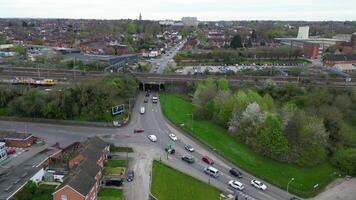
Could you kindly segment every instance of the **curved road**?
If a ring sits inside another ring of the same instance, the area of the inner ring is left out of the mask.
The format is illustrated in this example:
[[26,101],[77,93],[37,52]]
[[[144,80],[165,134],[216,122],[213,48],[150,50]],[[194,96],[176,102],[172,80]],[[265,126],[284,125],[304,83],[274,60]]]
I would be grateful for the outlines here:
[[[144,96],[142,92],[137,98],[130,123],[126,126],[121,128],[105,128],[78,126],[72,126],[49,124],[18,122],[0,121],[0,129],[22,131],[26,131],[31,133],[46,140],[48,146],[58,142],[63,146],[67,145],[75,141],[83,141],[88,137],[97,135],[108,142],[123,146],[130,146],[136,151],[129,156],[131,160],[129,167],[135,171],[135,180],[129,183],[125,183],[125,197],[129,200],[147,200],[150,190],[150,175],[152,160],[161,160],[165,163],[196,178],[208,183],[222,190],[228,188],[227,182],[233,179],[237,180],[237,178],[230,176],[228,171],[232,167],[239,168],[222,159],[205,147],[177,130],[168,123],[161,112],[160,104],[145,103],[143,102]],[[276,187],[266,183],[268,189],[265,191],[258,190],[250,185],[250,180],[256,177],[241,170],[243,173],[243,178],[238,180],[244,184],[245,188],[242,192],[238,192],[239,197],[244,197],[245,199],[274,200],[285,200],[289,199],[293,196]],[[202,155],[207,155],[215,161],[214,167],[220,170],[220,174],[217,179],[210,177],[203,172],[203,168],[208,165],[201,161]],[[193,164],[189,164],[181,160],[181,155],[190,154],[194,156],[196,162]],[[164,148],[167,144],[172,144],[176,151],[176,153],[167,157]],[[195,152],[191,153],[187,152],[184,148],[184,144],[190,144],[195,148]],[[149,141],[147,137],[150,134],[155,134],[159,140],[154,143]],[[167,135],[172,132],[178,136],[178,141],[172,141]],[[136,128],[145,128],[145,133],[134,134],[133,131]],[[139,110],[142,105],[146,108],[145,114],[140,115]]]

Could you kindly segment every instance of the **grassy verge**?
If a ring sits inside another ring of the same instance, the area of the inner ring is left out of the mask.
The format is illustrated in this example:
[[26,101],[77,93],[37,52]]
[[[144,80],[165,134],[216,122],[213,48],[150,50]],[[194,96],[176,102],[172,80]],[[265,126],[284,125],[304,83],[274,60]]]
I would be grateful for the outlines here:
[[217,189],[209,185],[183,173],[176,170],[157,161],[153,161],[152,178],[152,182],[151,191],[154,196],[160,200],[215,200],[219,198],[220,191]]
[[123,175],[127,166],[127,161],[125,160],[108,160],[105,164],[104,170],[105,174],[118,175]]
[[[193,110],[192,104],[185,98],[175,94],[166,93],[160,95],[160,100],[163,112],[170,121],[177,125],[184,124],[183,129],[194,137],[206,144],[216,149],[218,153],[245,170],[250,172],[259,177],[281,188],[285,189],[288,182],[293,176],[294,180],[289,187],[289,191],[300,196],[305,197],[313,196],[320,192],[325,186],[339,175],[339,172],[327,162],[314,167],[301,167],[296,165],[278,162],[264,157],[252,151],[245,145],[241,143],[232,136],[224,129],[209,121],[203,120],[194,120],[193,125],[193,131],[191,131],[192,123],[191,117],[189,117]],[[314,188],[318,183],[318,187]]]
[[123,191],[122,189],[108,188],[100,188],[99,192],[98,193],[98,200],[122,200],[123,198]]

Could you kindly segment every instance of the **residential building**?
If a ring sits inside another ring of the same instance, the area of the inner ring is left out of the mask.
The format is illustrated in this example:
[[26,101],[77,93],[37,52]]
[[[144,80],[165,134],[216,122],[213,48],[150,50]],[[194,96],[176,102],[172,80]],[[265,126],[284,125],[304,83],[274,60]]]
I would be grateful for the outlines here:
[[326,57],[323,61],[325,65],[331,67],[338,64],[348,64],[355,65],[356,67],[356,54],[347,54],[343,55],[339,54],[341,55],[333,55]]
[[32,146],[32,145],[36,139],[32,134],[27,133],[9,132],[1,132],[0,135],[0,141],[4,141],[8,147],[15,147],[24,148]]
[[102,171],[109,152],[109,145],[99,138],[97,137],[92,137],[85,142],[82,147],[77,150],[76,154],[68,163],[69,167],[71,170],[68,175],[66,175],[63,182],[56,190],[53,194],[53,200],[96,200],[97,198],[98,187],[99,187],[102,176]]

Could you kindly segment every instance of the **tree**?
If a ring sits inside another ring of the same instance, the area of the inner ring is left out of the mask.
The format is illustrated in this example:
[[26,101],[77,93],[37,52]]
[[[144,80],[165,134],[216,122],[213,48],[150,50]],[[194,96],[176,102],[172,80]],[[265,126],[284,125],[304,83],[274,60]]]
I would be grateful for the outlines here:
[[280,160],[285,153],[287,153],[288,149],[288,142],[283,133],[282,129],[282,125],[279,119],[275,116],[269,113],[266,118],[260,130],[258,131],[257,140],[256,144],[255,149],[264,155],[274,159]]
[[10,51],[15,52],[22,56],[26,56],[27,51],[25,47],[20,45],[17,45],[13,46],[10,50]]
[[349,175],[354,176],[356,175],[356,148],[349,148],[347,149],[342,149],[336,153],[333,157],[332,162],[335,166],[345,172]]
[[239,35],[235,35],[232,39],[230,43],[230,47],[235,49],[237,48],[241,48],[243,47],[242,42],[241,36]]

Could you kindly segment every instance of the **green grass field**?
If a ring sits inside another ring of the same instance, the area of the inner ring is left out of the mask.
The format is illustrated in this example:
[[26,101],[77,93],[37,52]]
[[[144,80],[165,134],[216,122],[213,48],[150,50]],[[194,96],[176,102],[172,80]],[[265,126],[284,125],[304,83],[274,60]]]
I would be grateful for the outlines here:
[[176,170],[157,161],[153,161],[151,193],[159,200],[215,200],[219,199],[220,191],[217,189],[203,182]]
[[127,167],[127,161],[125,160],[108,160],[105,164],[105,166],[112,167]]
[[123,191],[122,189],[108,188],[100,188],[99,192],[98,193],[98,200],[122,200],[123,198]]
[[[236,138],[232,136],[224,129],[209,121],[203,120],[193,120],[193,131],[191,131],[192,121],[191,117],[188,115],[193,112],[193,107],[189,100],[176,94],[166,93],[160,94],[160,100],[163,112],[169,120],[177,125],[184,124],[183,129],[202,142],[216,149],[217,152],[243,169],[250,172],[258,177],[267,181],[281,188],[285,189],[289,180],[293,177],[294,181],[289,185],[289,191],[300,196],[305,197],[313,196],[320,192],[329,182],[335,179],[335,177],[339,175],[339,171],[334,168],[330,163],[326,162],[314,167],[301,167],[296,165],[283,163],[272,160],[262,156],[252,151],[245,145],[239,142]],[[318,188],[314,189],[315,184],[318,184]]]
[[53,185],[43,184],[39,186],[32,192],[29,190],[28,190],[26,186],[21,190],[15,196],[10,199],[12,200],[28,200],[26,199],[36,200],[53,199],[52,194],[54,192],[57,185]]

